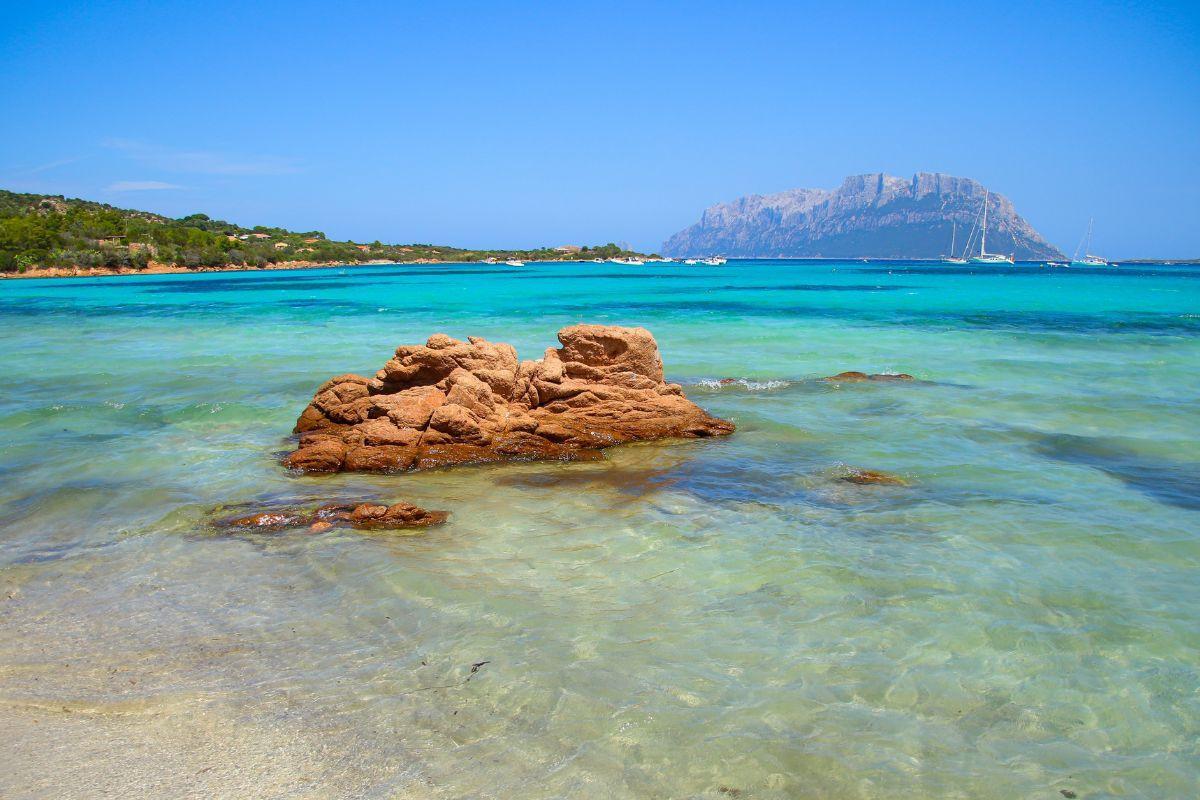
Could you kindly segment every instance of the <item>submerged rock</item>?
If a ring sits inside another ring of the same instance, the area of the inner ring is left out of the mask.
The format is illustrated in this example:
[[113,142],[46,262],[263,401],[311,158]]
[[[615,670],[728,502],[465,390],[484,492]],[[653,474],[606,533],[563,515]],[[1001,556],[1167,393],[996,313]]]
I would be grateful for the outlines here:
[[835,375],[826,377],[821,380],[828,382],[836,382],[841,383],[846,382],[885,381],[911,381],[915,380],[913,376],[905,373],[880,373],[872,374],[856,371],[847,371]]
[[301,525],[307,522],[306,518],[289,512],[262,512],[249,516],[225,521],[225,526],[249,529],[277,529]]
[[841,475],[839,479],[846,482],[862,485],[881,485],[908,486],[909,482],[902,478],[881,471],[856,468],[848,468],[845,474]]
[[396,529],[427,526],[444,523],[448,517],[448,511],[430,511],[405,503],[389,505],[372,503],[346,504],[333,503],[322,506],[313,511],[300,511],[289,509],[261,512],[253,515],[223,520],[217,523],[218,527],[245,530],[277,530],[307,526],[311,532],[323,532],[335,527],[349,527],[359,529]]
[[372,380],[355,374],[336,377],[322,385],[295,425],[300,446],[284,460],[285,466],[308,472],[334,472],[344,470],[393,471],[495,461],[549,459],[572,460],[597,458],[599,449],[626,442],[670,438],[691,438],[730,434],[734,424],[709,415],[685,397],[679,385],[666,383],[656,341],[646,329],[580,324],[558,331],[561,348],[548,348],[541,360],[519,362],[514,347],[470,336],[465,343],[437,333],[423,345],[402,345]]

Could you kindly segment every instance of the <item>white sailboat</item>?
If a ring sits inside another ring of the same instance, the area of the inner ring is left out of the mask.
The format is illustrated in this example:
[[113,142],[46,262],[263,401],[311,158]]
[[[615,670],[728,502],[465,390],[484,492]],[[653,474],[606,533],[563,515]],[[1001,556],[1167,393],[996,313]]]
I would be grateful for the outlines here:
[[[1094,218],[1090,219],[1085,241],[1081,241],[1074,254],[1071,261],[1071,266],[1109,266],[1109,262],[1103,258],[1090,253],[1092,242],[1092,237],[1094,222]],[[1084,250],[1084,257],[1080,260],[1079,255],[1080,249]]]
[[995,265],[1002,264],[1013,265],[1015,260],[1011,257],[999,254],[991,254],[986,252],[987,213],[989,192],[985,190],[985,196],[982,221],[980,250],[979,255],[973,256],[969,259],[969,263],[974,264],[988,264]]
[[968,263],[966,259],[955,256],[956,248],[956,222],[952,222],[952,241],[948,256],[943,256],[941,260],[943,263],[958,264],[963,264]]

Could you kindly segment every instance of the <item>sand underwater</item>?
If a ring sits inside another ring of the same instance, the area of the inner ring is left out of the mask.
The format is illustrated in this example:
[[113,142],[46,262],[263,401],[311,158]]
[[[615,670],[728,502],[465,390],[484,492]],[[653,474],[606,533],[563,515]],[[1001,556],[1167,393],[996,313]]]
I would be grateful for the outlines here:
[[[0,796],[553,798],[1192,798],[1200,776],[1200,267],[972,268],[906,264],[732,261],[724,267],[581,265],[393,265],[296,271],[0,282],[0,729]],[[278,466],[296,418],[322,380],[344,372],[374,373],[395,347],[440,332],[513,343],[523,358],[538,357],[560,327],[579,322],[645,326],[656,335],[670,378],[704,409],[739,425],[730,438],[621,446],[596,463],[511,464],[399,475],[296,476]],[[230,534],[212,529],[213,510],[333,499],[401,500],[451,512],[448,524],[413,532]],[[831,384],[818,379],[845,370],[912,373],[913,383]],[[840,480],[849,466],[887,471],[909,486],[862,486]]]

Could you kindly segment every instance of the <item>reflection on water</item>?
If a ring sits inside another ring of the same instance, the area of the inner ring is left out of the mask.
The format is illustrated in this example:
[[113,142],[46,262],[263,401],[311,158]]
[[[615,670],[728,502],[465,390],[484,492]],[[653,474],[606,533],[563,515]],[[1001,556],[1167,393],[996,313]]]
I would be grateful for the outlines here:
[[[697,797],[815,798],[968,797],[1190,797],[1197,782],[1200,665],[1197,518],[1197,293],[1186,269],[1145,276],[920,273],[877,274],[884,291],[865,290],[849,265],[769,263],[616,278],[582,267],[354,269],[344,282],[333,271],[0,283],[0,714],[10,747],[0,755],[2,797]],[[537,357],[560,325],[583,320],[650,326],[662,345],[668,373],[706,408],[740,425],[730,439],[619,447],[600,463],[497,465],[405,475],[296,476],[279,469],[277,455],[314,387],[333,373],[371,371],[398,345],[441,331],[514,342],[523,357]],[[420,531],[221,535],[211,521],[233,508],[315,505],[334,499],[400,500],[452,512],[447,525]],[[829,384],[816,379],[848,369],[911,373],[926,383]],[[838,479],[851,467],[901,475],[909,486],[859,486]]]

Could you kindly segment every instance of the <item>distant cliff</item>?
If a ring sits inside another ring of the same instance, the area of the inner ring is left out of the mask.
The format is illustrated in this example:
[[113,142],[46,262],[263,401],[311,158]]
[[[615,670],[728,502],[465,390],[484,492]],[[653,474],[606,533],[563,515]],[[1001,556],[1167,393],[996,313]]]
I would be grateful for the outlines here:
[[[979,219],[986,188],[974,180],[935,173],[917,173],[910,181],[878,173],[848,177],[837,190],[797,189],[769,195],[753,195],[705,209],[700,222],[676,234],[664,243],[662,253],[672,256],[697,256],[713,254],[741,257],[833,257],[934,258],[949,253],[953,225],[957,225],[957,250],[961,253]],[[987,251],[992,253],[1015,254],[1017,259],[1063,258],[1063,254],[1017,214],[1009,199],[992,192],[988,206]],[[974,230],[974,252],[979,251],[979,232]]]

